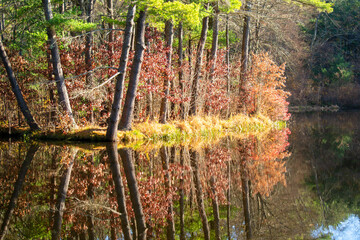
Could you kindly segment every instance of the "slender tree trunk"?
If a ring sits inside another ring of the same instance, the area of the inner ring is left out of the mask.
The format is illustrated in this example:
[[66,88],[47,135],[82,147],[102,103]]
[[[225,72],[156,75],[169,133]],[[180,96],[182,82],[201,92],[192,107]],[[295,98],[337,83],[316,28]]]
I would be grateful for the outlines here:
[[65,1],[61,1],[61,3],[59,3],[59,13],[62,14],[64,13],[66,8],[65,5]]
[[147,231],[145,219],[139,193],[138,188],[132,157],[132,153],[130,149],[120,149],[120,154],[123,164],[128,186],[130,193],[130,197],[135,215],[138,238],[140,240],[145,239],[146,237],[146,231]]
[[191,157],[191,164],[196,192],[196,196],[199,213],[202,222],[204,235],[204,239],[209,240],[210,238],[210,232],[209,228],[208,221],[205,210],[204,203],[202,188],[199,174],[198,163],[198,153],[192,150],[190,151]]
[[178,61],[180,69],[179,70],[179,85],[181,94],[180,111],[180,115],[181,119],[185,119],[185,109],[183,99],[184,101],[184,82],[183,84],[184,77],[184,73],[182,69],[183,61],[183,26],[181,22],[180,21],[178,28],[178,55],[179,59]]
[[251,239],[252,237],[251,221],[250,206],[250,197],[249,182],[246,169],[246,156],[240,156],[241,160],[240,165],[241,174],[242,194],[243,207],[245,222],[245,227],[246,239]]
[[[48,41],[50,46],[52,58],[53,65],[53,69],[59,97],[59,101],[62,106],[69,116],[72,123],[72,127],[77,127],[72,111],[68,94],[67,89],[65,83],[63,72],[60,59],[60,55],[57,43],[56,42],[56,34],[54,26],[48,25],[47,28]],[[50,0],[42,0],[45,16],[47,22],[52,21],[53,17]]]
[[11,64],[9,60],[5,49],[1,39],[0,40],[0,55],[5,68],[9,78],[13,93],[14,93],[19,107],[26,120],[26,121],[29,126],[31,130],[39,130],[40,128],[34,119],[24,99],[12,68]]
[[[214,78],[214,74],[216,66],[217,55],[218,47],[218,34],[219,36],[218,28],[219,16],[219,12],[218,7],[216,2],[214,8],[215,12],[213,18],[213,24],[212,28],[213,32],[212,37],[212,45],[209,62],[208,62],[210,70],[209,75],[209,85],[212,85]],[[209,99],[207,99],[207,103],[205,105],[205,112],[208,113],[209,113],[210,109],[209,103]]]
[[63,216],[65,208],[65,202],[67,194],[69,184],[73,165],[77,152],[77,150],[73,150],[72,157],[72,158],[68,167],[66,171],[62,177],[61,182],[59,188],[57,201],[55,206],[54,223],[52,230],[52,239],[55,240],[59,240],[61,236],[61,228]]
[[[114,14],[113,11],[113,0],[107,0],[107,13],[109,18],[113,19]],[[109,39],[108,39],[110,44],[115,40],[114,37],[114,31],[110,29],[114,29],[114,23],[112,22],[110,22],[108,27],[109,27],[110,30],[109,35]],[[112,46],[111,45],[109,46],[110,56],[112,57],[113,52],[114,50]],[[130,43],[130,40],[129,41]]]
[[198,91],[198,85],[201,73],[202,59],[205,46],[208,28],[208,16],[203,19],[202,25],[202,29],[200,39],[198,43],[196,56],[196,60],[194,74],[191,91],[191,96],[189,114],[191,116],[195,115],[197,111]]
[[215,178],[213,175],[210,180],[210,183],[213,195],[214,195],[212,199],[213,214],[214,214],[215,239],[220,240],[220,223],[219,208],[218,199],[216,195],[215,182]]
[[[227,92],[227,96],[230,97],[231,86],[230,77],[230,53],[229,36],[229,14],[227,14],[226,17],[226,56],[225,54],[226,62],[226,72]],[[226,113],[226,117],[228,117],[230,113],[230,106],[228,106],[227,109]]]
[[[184,181],[182,177],[180,180],[180,189],[179,187],[180,194],[179,192],[180,197],[179,201],[180,207],[180,240],[185,240],[185,236],[184,221],[184,214],[185,210],[184,205]],[[181,146],[180,151],[180,164],[183,168],[184,164],[184,157],[185,153],[184,148],[185,147]]]
[[171,75],[172,52],[173,38],[174,33],[173,30],[173,25],[172,20],[168,20],[165,24],[165,31],[166,47],[168,48],[167,57],[167,69],[168,73],[166,77],[164,77],[164,81],[163,86],[164,97],[162,98],[160,112],[160,118],[159,122],[164,124],[167,120],[168,110],[168,101],[167,97],[169,96],[169,92]]
[[141,70],[141,66],[143,61],[143,56],[145,48],[144,37],[145,31],[145,27],[146,9],[139,12],[139,17],[137,21],[136,45],[135,54],[131,70],[130,75],[129,83],[127,92],[123,111],[119,126],[121,130],[130,130],[132,126],[135,99],[137,91],[138,82]]
[[227,70],[226,74],[227,84],[227,94],[229,95],[231,89],[230,76],[230,53],[229,36],[229,16],[227,13],[226,18],[226,57],[226,64]]
[[35,144],[31,145],[27,152],[25,159],[19,171],[17,180],[16,181],[14,185],[14,189],[12,194],[10,200],[9,204],[4,216],[4,219],[1,226],[0,233],[0,240],[6,239],[5,238],[5,237],[11,217],[15,208],[17,204],[19,195],[20,195],[23,183],[24,183],[26,174],[35,154],[37,151],[39,147],[39,145],[33,145]]
[[[87,230],[89,238],[89,240],[95,240],[94,225],[94,217],[91,211],[89,210],[86,211],[87,217]],[[92,181],[91,180],[95,177],[92,171],[90,171],[87,177],[88,181],[87,195],[88,199],[92,200],[94,197],[94,185]],[[92,154],[90,158],[91,164],[93,168],[94,162],[94,155]]]
[[130,49],[131,37],[133,31],[134,21],[134,16],[136,12],[136,4],[130,5],[128,10],[124,37],[119,69],[120,74],[117,77],[113,103],[106,135],[106,139],[109,141],[116,141],[117,137],[117,132],[120,116],[121,103],[123,96],[124,80],[125,78],[128,59]]
[[[164,173],[165,171],[165,181],[166,195],[169,195],[170,187],[171,189],[171,181],[169,171],[169,165],[168,167],[169,160],[167,148],[163,146],[160,150],[160,154],[162,162]],[[167,197],[167,198],[169,202],[168,210],[167,223],[167,239],[170,240],[174,240],[175,238],[175,227],[174,218],[173,207],[172,198],[168,196]]]
[[244,17],[243,36],[242,43],[241,62],[240,77],[240,81],[239,92],[241,100],[241,105],[244,106],[244,100],[245,90],[246,74],[248,66],[249,56],[250,33],[250,17],[247,13],[250,12],[251,8],[251,2],[252,1],[248,0],[246,2],[245,11],[247,12]]
[[[91,32],[87,32],[89,33],[86,33],[85,54],[85,62],[87,74],[86,75],[86,82],[88,86],[93,86],[93,81],[92,66],[93,62],[92,55],[93,33]],[[94,6],[96,0],[88,0],[88,3],[86,7],[86,20],[89,24],[93,22],[93,16],[92,18]]]
[[0,37],[1,37],[0,40],[2,41],[4,40],[3,31],[5,28],[5,19],[4,10],[1,10],[0,17],[1,15],[0,24],[0,34],[1,32]]
[[109,158],[113,181],[115,186],[116,196],[117,194],[118,211],[120,212],[121,226],[124,237],[125,240],[130,240],[133,238],[131,237],[130,224],[128,219],[128,215],[126,207],[126,200],[124,188],[122,180],[120,166],[118,161],[119,159],[118,155],[117,146],[115,143],[108,143],[107,146],[106,146]]
[[[228,163],[227,167],[228,175],[228,182],[227,199],[227,235],[229,240],[231,239],[230,227],[230,223],[231,207],[231,160],[229,160]],[[228,146],[228,142],[227,140],[227,144]]]
[[[56,124],[55,122],[56,112],[54,108],[55,105],[56,107],[56,101],[54,92],[54,88],[51,84],[49,91],[50,108],[49,111],[49,123],[53,123]],[[49,81],[53,81],[52,66],[52,64],[51,55],[49,51],[47,51],[47,57],[48,73],[48,77]]]
[[[86,33],[85,42],[85,62],[87,74],[86,75],[86,85],[89,87],[93,87],[94,85],[93,72],[92,73],[93,65],[92,49],[93,41],[93,34],[91,31]],[[86,7],[86,19],[88,23],[92,23],[93,21],[93,16],[92,18],[94,5],[96,0],[86,0],[88,1]],[[93,123],[94,121],[94,115],[92,103],[92,99],[89,99],[90,117],[90,122]]]

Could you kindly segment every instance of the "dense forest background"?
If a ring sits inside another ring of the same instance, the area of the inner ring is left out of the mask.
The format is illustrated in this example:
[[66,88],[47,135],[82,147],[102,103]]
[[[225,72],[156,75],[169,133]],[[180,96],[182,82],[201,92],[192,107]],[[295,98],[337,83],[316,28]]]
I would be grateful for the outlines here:
[[[154,120],[164,123],[170,119],[183,119],[196,114],[206,114],[228,116],[237,112],[252,114],[259,113],[276,120],[288,118],[287,101],[292,105],[329,105],[336,104],[342,107],[360,107],[359,66],[359,47],[360,37],[359,22],[360,4],[358,0],[339,0],[332,3],[309,1],[256,0],[244,2],[233,0],[228,2],[216,1],[185,2],[156,0],[133,2],[110,0],[104,1],[88,0],[24,1],[2,0],[0,11],[1,17],[0,24],[2,59],[8,59],[17,82],[10,86],[8,66],[0,65],[1,104],[0,123],[4,125],[25,124],[20,110],[33,113],[36,122],[43,127],[64,127],[93,124],[103,126],[119,124],[120,129],[130,129],[134,117],[137,121]],[[18,108],[12,89],[16,91],[16,84],[21,90],[29,109]]]

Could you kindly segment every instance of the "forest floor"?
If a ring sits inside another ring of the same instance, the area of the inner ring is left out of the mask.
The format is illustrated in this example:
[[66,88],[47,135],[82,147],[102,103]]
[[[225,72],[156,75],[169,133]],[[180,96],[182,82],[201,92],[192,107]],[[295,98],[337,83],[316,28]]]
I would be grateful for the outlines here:
[[[190,145],[196,145],[196,143],[213,143],[225,137],[240,138],[246,135],[256,135],[267,132],[272,129],[285,127],[287,123],[282,121],[274,122],[266,117],[260,115],[251,117],[243,115],[237,115],[225,120],[217,116],[192,117],[185,121],[170,121],[166,124],[162,124],[155,122],[149,122],[135,123],[132,131],[118,131],[118,144],[128,147],[136,148],[142,145],[150,144],[153,145],[172,145],[177,144]],[[28,128],[23,128],[15,127],[11,128],[11,134],[9,134],[9,128],[5,126],[0,128],[0,133],[2,136],[19,138],[26,141],[36,140],[49,141],[98,143],[105,142],[106,128],[97,126],[88,126],[82,127],[69,131],[65,131],[62,129],[43,130],[34,132],[30,132]]]

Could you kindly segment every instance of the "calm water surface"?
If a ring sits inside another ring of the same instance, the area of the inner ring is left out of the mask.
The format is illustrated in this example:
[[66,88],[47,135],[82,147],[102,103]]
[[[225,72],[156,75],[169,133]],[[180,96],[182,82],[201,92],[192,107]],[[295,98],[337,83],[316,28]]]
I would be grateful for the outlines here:
[[338,113],[319,113],[294,115],[289,125],[290,130],[272,131],[266,134],[240,139],[226,139],[212,146],[181,146],[156,148],[144,147],[140,149],[117,149],[113,144],[94,146],[81,144],[71,145],[44,143],[23,143],[7,141],[0,142],[0,239],[331,239],[359,239],[360,189],[360,112],[342,112]]

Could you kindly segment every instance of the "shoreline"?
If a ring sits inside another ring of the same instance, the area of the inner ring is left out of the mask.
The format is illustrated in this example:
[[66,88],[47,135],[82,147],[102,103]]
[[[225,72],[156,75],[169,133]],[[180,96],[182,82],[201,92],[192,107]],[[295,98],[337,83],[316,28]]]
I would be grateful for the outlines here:
[[[146,122],[134,124],[133,130],[129,131],[118,131],[117,136],[117,143],[128,145],[159,144],[159,143],[168,145],[179,144],[187,144],[201,141],[210,142],[215,141],[227,136],[235,137],[243,135],[259,134],[275,128],[283,128],[287,126],[285,121],[272,122],[269,118],[260,115],[252,117],[241,115],[235,115],[226,120],[221,119],[217,116],[193,117],[185,121],[172,121],[166,124],[160,124],[156,122]],[[91,126],[87,126],[72,130],[67,132],[61,129],[44,130],[32,132],[27,128],[17,128],[15,127],[11,129],[11,136],[9,133],[9,128],[5,126],[0,128],[0,133],[3,139],[9,138],[18,139],[24,141],[33,141],[75,142],[102,143],[109,142],[105,139],[106,131],[106,127]]]

